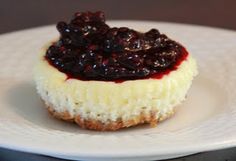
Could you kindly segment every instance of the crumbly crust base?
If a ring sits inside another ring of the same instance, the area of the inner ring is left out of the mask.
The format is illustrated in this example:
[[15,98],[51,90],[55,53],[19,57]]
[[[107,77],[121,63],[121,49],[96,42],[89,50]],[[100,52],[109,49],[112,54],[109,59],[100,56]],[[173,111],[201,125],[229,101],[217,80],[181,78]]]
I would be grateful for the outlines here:
[[152,111],[148,114],[141,113],[140,115],[136,117],[126,121],[119,119],[115,121],[109,121],[105,123],[102,122],[98,120],[92,119],[86,119],[81,117],[80,115],[73,116],[72,117],[68,111],[61,112],[55,111],[53,106],[52,105],[48,106],[47,104],[47,108],[50,114],[54,117],[58,119],[64,120],[69,122],[73,122],[79,125],[81,128],[86,129],[94,130],[99,131],[115,131],[119,129],[126,128],[137,125],[142,124],[150,124],[152,128],[156,126],[158,122],[162,121],[170,117],[175,113],[174,110],[170,111],[164,115],[157,118],[156,116],[156,112],[154,111]]

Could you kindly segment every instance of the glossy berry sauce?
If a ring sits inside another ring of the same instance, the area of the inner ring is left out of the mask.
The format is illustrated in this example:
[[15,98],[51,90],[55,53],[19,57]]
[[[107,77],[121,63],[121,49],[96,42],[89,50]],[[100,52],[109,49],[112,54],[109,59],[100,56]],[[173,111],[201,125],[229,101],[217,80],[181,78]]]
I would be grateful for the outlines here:
[[66,73],[68,78],[73,78],[81,80],[95,80],[121,82],[127,80],[131,80],[152,78],[159,79],[174,70],[187,58],[188,54],[184,47],[169,38],[165,35],[160,33],[157,29],[152,29],[144,33],[138,32],[132,29],[125,27],[115,28],[117,27],[109,27],[105,22],[104,12],[77,12],[69,23],[63,22],[59,22],[57,25],[57,29],[60,34],[60,39],[52,44],[47,50],[45,57],[48,62],[62,72]]

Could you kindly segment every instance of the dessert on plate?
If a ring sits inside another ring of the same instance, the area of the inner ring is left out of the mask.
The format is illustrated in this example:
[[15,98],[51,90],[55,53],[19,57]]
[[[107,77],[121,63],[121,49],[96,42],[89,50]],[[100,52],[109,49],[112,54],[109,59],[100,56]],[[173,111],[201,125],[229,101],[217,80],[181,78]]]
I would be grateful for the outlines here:
[[104,14],[101,12],[77,12],[69,23],[63,22],[59,22],[57,26],[60,36],[57,40],[47,43],[41,52],[40,57],[34,71],[34,75],[37,91],[51,114],[57,118],[77,123],[82,128],[97,130],[116,130],[137,125],[146,123],[154,125],[174,114],[175,107],[185,100],[185,97],[194,77],[197,73],[197,69],[196,62],[183,46],[160,32],[155,28],[143,33],[127,27],[110,27],[105,22]]

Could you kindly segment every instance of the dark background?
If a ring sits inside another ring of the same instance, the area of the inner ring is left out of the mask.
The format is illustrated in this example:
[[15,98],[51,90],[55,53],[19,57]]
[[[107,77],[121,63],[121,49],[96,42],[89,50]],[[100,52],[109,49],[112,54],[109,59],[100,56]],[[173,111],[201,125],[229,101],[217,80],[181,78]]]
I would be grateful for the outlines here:
[[[17,30],[50,24],[54,24],[59,21],[63,20],[67,20],[77,11],[96,11],[100,10],[105,12],[107,19],[122,19],[143,20],[162,21],[186,23],[218,27],[232,29],[236,29],[236,0],[118,0],[42,0],[0,0],[0,33],[4,33]],[[171,161],[236,161],[236,148],[231,148],[231,149],[209,152],[199,154],[178,159],[174,159]],[[17,160],[21,161],[25,160],[40,161],[58,161],[60,160],[36,155],[5,150],[6,149],[0,149],[0,161],[12,161]]]
[[101,10],[105,12],[108,19],[131,19],[142,20],[165,21],[187,23],[219,27],[232,29],[236,29],[236,0],[0,0],[0,33],[32,27],[55,23],[61,20],[68,20],[75,11],[94,11]]

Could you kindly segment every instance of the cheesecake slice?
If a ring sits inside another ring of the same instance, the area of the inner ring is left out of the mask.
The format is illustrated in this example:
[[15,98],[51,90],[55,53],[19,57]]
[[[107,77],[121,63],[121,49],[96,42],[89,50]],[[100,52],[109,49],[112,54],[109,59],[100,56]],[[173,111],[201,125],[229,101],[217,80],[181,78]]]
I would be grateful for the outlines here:
[[174,114],[175,107],[183,102],[190,87],[193,79],[197,74],[197,69],[196,62],[182,45],[162,34],[156,29],[152,29],[144,33],[139,32],[126,27],[109,27],[105,22],[104,14],[101,12],[90,13],[92,12],[77,12],[69,23],[64,22],[60,22],[56,25],[61,36],[55,41],[47,44],[42,50],[37,64],[34,71],[34,75],[37,91],[51,114],[57,118],[77,123],[82,128],[104,131],[105,130],[116,130],[141,124],[147,123],[154,125]]

